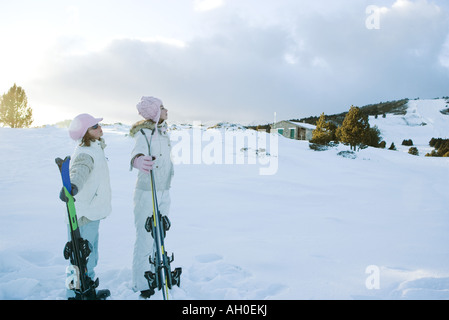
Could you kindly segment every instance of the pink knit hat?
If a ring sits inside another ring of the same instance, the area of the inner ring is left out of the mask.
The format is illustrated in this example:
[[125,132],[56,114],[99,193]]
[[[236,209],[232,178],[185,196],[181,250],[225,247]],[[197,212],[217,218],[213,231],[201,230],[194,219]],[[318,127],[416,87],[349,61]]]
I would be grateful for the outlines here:
[[94,117],[90,115],[85,113],[86,114],[81,114],[75,117],[72,121],[68,129],[70,137],[74,140],[78,140],[83,138],[89,128],[97,124],[103,120],[103,118],[94,118]]
[[151,97],[143,96],[140,102],[136,106],[139,114],[145,119],[155,121],[153,122],[158,123],[160,118],[161,110],[160,108],[163,104],[161,100],[157,98],[153,97]]

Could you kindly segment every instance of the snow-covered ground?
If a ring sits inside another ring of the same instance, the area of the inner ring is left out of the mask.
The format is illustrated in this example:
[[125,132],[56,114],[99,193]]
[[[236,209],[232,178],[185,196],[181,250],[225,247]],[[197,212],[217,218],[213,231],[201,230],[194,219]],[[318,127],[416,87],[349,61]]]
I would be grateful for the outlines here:
[[[172,226],[166,237],[166,248],[176,256],[172,266],[183,268],[181,287],[172,289],[173,299],[449,299],[449,159],[424,157],[431,137],[449,138],[449,116],[438,112],[448,104],[443,100],[410,100],[407,116],[390,115],[369,121],[379,127],[388,147],[393,141],[399,151],[368,148],[356,153],[354,159],[337,154],[349,150],[343,145],[320,152],[311,150],[306,141],[296,141],[280,137],[270,141],[269,135],[248,130],[222,128],[210,130],[178,126],[171,131],[174,146],[179,151],[182,138],[191,138],[189,145],[199,141],[194,138],[202,137],[203,154],[198,164],[193,146],[188,161],[176,164],[171,193],[172,203],[170,215]],[[67,237],[64,205],[58,198],[62,182],[53,159],[71,154],[75,145],[69,138],[66,129],[49,126],[44,128],[24,129],[0,128],[0,299],[65,299],[65,261],[62,254]],[[139,295],[131,290],[131,268],[134,239],[133,210],[133,192],[137,172],[129,172],[129,157],[134,141],[126,135],[128,126],[104,126],[113,195],[113,212],[100,226],[100,256],[96,272],[100,280],[100,288],[110,288],[112,299],[139,299]],[[230,137],[257,136],[260,146],[233,147]],[[401,146],[402,139],[412,139],[420,152],[420,156],[408,155],[408,147]],[[231,153],[233,161],[211,161],[211,150],[218,151],[218,145],[222,145],[223,159]],[[276,166],[274,174],[262,175],[261,168],[266,168],[269,163]],[[238,155],[245,156],[245,164],[237,164]],[[157,293],[154,299],[162,299],[161,293]]]

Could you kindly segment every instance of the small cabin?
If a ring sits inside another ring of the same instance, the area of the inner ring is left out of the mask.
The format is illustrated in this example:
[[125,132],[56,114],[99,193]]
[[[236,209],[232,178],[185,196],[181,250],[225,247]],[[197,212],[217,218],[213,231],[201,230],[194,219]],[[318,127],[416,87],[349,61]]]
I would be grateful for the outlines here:
[[316,126],[306,123],[299,122],[293,121],[281,121],[276,123],[271,126],[271,132],[277,132],[282,135],[286,137],[291,139],[302,140],[306,140],[310,141],[312,138],[312,133],[314,129],[315,131]]

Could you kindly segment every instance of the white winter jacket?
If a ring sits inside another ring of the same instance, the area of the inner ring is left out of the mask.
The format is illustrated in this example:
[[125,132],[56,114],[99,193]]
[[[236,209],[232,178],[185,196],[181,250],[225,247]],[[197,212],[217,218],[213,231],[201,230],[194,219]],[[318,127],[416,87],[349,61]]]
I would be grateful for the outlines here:
[[[150,146],[150,154],[157,158],[154,160],[153,173],[157,192],[158,191],[169,190],[171,185],[171,181],[174,174],[173,164],[171,160],[171,145],[169,136],[167,132],[167,126],[165,122],[159,125],[157,135],[155,131],[153,135],[152,133],[155,125],[152,121],[147,121],[143,120],[133,125],[130,131],[130,135],[135,138],[135,146],[131,155],[130,170],[134,169],[133,168],[132,164],[136,156],[140,154],[149,155],[148,143]],[[139,171],[136,185],[136,189],[147,191],[151,190],[150,174]],[[141,128],[145,132],[145,136],[140,132]]]
[[77,146],[71,157],[70,174],[72,183],[77,185],[79,192],[74,196],[75,200],[75,206],[78,219],[85,217],[92,221],[103,219],[109,215],[112,211],[111,200],[111,192],[109,172],[107,161],[103,150],[105,146],[104,140],[92,142],[90,146]]

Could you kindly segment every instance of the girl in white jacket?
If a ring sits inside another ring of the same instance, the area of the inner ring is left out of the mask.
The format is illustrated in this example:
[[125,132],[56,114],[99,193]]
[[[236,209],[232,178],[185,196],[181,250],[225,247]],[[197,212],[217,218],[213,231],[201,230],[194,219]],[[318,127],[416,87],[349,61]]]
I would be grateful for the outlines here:
[[[150,170],[153,170],[158,204],[161,216],[167,216],[169,212],[170,202],[169,190],[174,172],[170,155],[171,151],[170,139],[167,133],[167,125],[165,121],[168,116],[167,111],[164,107],[162,101],[153,97],[143,97],[137,105],[138,112],[145,119],[134,124],[130,131],[130,135],[135,138],[135,146],[131,155],[130,169],[135,168],[139,170],[134,196],[134,211],[136,234],[133,259],[133,291],[140,291],[143,298],[148,298],[154,294],[154,289],[150,287],[147,280],[144,276],[145,272],[150,270],[154,272],[154,266],[149,263],[149,255],[154,257],[155,247],[151,233],[147,232],[145,228],[146,219],[152,216],[152,198]],[[152,150],[148,150],[150,144]],[[140,131],[144,131],[145,135]]]
[[[78,219],[78,224],[82,238],[89,241],[91,252],[88,258],[87,269],[89,278],[93,281],[95,280],[95,274],[94,270],[98,261],[98,249],[99,227],[100,220],[105,218],[112,212],[111,203],[111,192],[109,172],[107,161],[104,151],[106,145],[103,138],[103,134],[100,122],[103,118],[95,118],[88,114],[80,114],[72,120],[69,129],[69,134],[71,138],[79,143],[71,157],[70,170],[70,177],[72,185],[72,194],[75,199],[75,206]],[[109,290],[99,290],[97,293],[94,288],[91,293],[91,299],[103,298],[109,295]],[[67,298],[77,298],[72,290],[67,290]],[[62,201],[67,201],[63,192],[61,192],[60,197]]]

